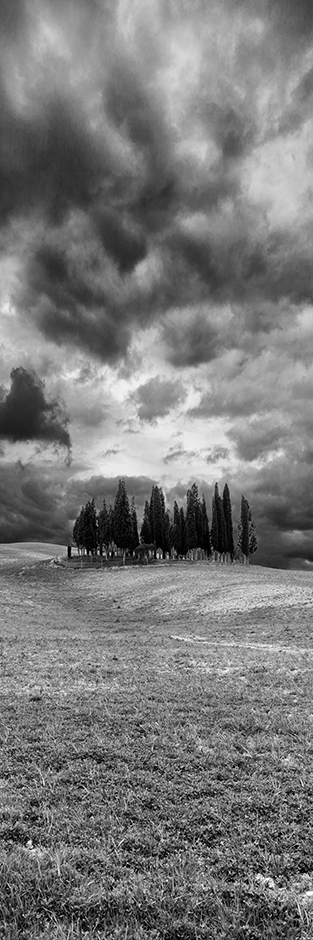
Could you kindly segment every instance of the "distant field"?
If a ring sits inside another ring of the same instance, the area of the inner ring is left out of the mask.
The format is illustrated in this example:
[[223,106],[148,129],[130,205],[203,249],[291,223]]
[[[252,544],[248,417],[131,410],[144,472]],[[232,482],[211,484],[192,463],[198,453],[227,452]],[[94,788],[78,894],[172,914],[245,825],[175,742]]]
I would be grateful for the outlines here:
[[284,938],[312,940],[313,934],[313,644],[312,640],[313,580],[311,573],[197,563],[82,571],[56,567],[49,559],[66,552],[63,545],[0,545],[1,632],[0,653],[0,717],[2,758],[0,770],[0,937],[48,940],[66,938],[208,940]]

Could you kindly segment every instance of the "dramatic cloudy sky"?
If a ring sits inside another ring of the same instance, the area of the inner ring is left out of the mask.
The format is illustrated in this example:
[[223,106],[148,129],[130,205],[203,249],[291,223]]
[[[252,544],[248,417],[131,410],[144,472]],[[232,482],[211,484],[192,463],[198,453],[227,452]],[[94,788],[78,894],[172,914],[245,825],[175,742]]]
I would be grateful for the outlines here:
[[175,497],[182,502],[188,484],[196,480],[210,502],[215,481],[229,483],[236,523],[242,492],[251,504],[260,539],[259,564],[310,568],[313,563],[313,155],[313,0],[1,0],[0,99],[0,306],[0,539],[42,539],[65,543],[80,506],[89,496],[114,498],[118,477],[125,476],[129,495],[135,494],[139,514],[154,481],[162,485],[170,506]]

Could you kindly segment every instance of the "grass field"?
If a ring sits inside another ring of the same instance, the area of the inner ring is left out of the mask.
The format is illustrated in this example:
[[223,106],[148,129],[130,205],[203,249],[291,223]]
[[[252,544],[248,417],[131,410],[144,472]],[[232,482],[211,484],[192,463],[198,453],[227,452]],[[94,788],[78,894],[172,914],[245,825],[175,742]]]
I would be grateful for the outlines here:
[[1,632],[0,713],[1,735],[0,794],[0,937],[51,940],[102,938],[106,940],[166,940],[287,938],[309,940],[313,937],[313,645],[312,641],[313,579],[309,573],[191,563],[140,568],[75,571],[50,564],[48,558],[65,551],[58,546],[1,546],[0,550]]

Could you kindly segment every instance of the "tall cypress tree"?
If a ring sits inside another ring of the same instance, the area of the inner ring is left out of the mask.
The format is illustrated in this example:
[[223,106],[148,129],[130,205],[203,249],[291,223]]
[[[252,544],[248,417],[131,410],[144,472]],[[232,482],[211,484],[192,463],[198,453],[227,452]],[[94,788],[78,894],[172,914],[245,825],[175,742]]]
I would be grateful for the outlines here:
[[109,520],[109,542],[111,543],[115,543],[115,539],[114,518],[114,508],[111,503],[109,506],[108,514]]
[[180,513],[177,502],[175,499],[173,509],[173,515],[172,538],[172,545],[179,555],[181,553],[181,544],[180,521]]
[[186,527],[186,540],[187,550],[191,550],[197,547],[197,537],[196,514],[196,509],[195,494],[193,488],[192,488],[187,491]]
[[132,534],[132,527],[130,510],[128,497],[125,482],[123,479],[119,479],[118,488],[115,499],[114,508],[114,528],[115,540],[118,547],[123,550],[123,557],[125,560],[125,552],[130,546]]
[[214,494],[212,502],[212,518],[211,537],[212,547],[215,552],[220,552],[219,544],[220,546],[219,521],[219,513],[218,508],[219,496],[218,483],[215,484]]
[[[150,503],[150,519],[152,521],[152,540],[158,549],[160,546],[163,550],[163,512],[164,498],[161,488],[156,485],[152,487],[152,491]],[[150,522],[151,527],[151,521]]]
[[203,541],[203,547],[208,557],[210,556],[212,550],[211,548],[211,544],[208,517],[206,503],[204,495],[202,496],[201,511],[202,519]]
[[217,504],[218,522],[218,548],[219,554],[224,554],[227,550],[227,531],[225,518],[224,514],[223,503],[221,498],[219,495]]
[[131,516],[131,537],[130,548],[132,552],[134,552],[139,543],[138,526],[137,516],[135,504],[135,498],[133,495],[131,502],[130,514]]
[[249,556],[249,503],[243,495],[241,498],[241,510],[240,523],[238,529],[238,545],[243,554],[248,560]]
[[83,519],[85,510],[85,506],[82,506],[79,514],[74,524],[73,529],[73,538],[77,546],[78,552],[84,547],[83,522]]
[[100,550],[100,554],[102,555],[103,547],[104,545],[107,549],[111,540],[110,535],[110,526],[109,515],[105,499],[103,499],[103,504],[101,509],[99,513],[98,522],[98,533]]
[[254,521],[252,517],[252,513],[249,505],[249,511],[248,515],[249,521],[249,554],[252,555],[257,551],[258,545],[256,535],[256,529]]
[[84,508],[82,523],[83,537],[84,541],[83,543],[88,554],[91,552],[96,554],[98,537],[96,511],[94,498],[87,502]]
[[143,518],[140,533],[140,539],[143,544],[152,544],[152,534],[150,524],[150,508],[149,503],[146,499],[145,504]]
[[191,488],[194,504],[195,518],[197,537],[197,543],[195,547],[204,548],[204,541],[203,520],[200,500],[199,496],[198,487],[196,483],[194,483]]
[[162,524],[162,528],[163,532],[162,537],[162,548],[164,553],[169,553],[171,548],[170,543],[170,516],[168,510],[165,510],[163,517]]
[[233,560],[234,552],[233,527],[231,502],[229,488],[227,482],[224,487],[223,494],[223,505],[226,528],[227,544],[226,551],[230,554],[231,560]]
[[186,557],[187,550],[186,539],[186,525],[184,509],[182,506],[179,511],[180,535],[180,546],[179,553]]

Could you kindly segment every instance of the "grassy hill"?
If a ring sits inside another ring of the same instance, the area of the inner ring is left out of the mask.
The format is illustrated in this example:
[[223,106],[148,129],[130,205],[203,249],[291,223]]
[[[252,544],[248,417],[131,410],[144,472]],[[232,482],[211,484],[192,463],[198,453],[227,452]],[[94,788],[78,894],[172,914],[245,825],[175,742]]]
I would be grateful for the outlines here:
[[0,568],[8,570],[11,565],[19,567],[33,564],[44,559],[51,559],[59,555],[66,556],[66,549],[64,545],[55,545],[51,543],[33,542],[16,542],[12,543],[0,543]]
[[312,626],[313,575],[262,568],[222,567],[204,563],[145,568],[74,571],[49,564],[59,547],[36,549],[15,546],[12,567],[12,546],[1,546],[0,578],[2,604],[0,710],[2,762],[0,769],[0,906],[3,936],[53,940],[60,938],[102,938],[107,940],[231,938],[312,938],[313,918]]

